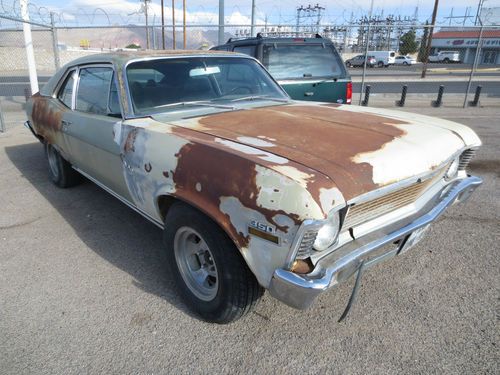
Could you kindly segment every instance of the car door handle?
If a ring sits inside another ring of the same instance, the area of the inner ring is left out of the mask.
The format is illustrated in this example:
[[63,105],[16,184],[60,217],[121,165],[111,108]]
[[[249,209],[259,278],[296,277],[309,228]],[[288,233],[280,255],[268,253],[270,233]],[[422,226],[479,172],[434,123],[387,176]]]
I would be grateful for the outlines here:
[[313,96],[314,94],[314,92],[306,92],[305,91],[304,96],[308,97],[309,96]]
[[72,124],[72,122],[65,120],[63,120],[61,121],[62,131],[66,131],[68,127]]

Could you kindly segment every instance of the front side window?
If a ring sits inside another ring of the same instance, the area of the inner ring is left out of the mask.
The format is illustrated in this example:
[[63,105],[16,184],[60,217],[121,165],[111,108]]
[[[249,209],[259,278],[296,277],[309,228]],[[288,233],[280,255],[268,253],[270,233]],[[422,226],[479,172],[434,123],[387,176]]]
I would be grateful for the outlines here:
[[340,77],[344,72],[341,60],[331,45],[319,44],[270,44],[264,45],[263,54],[263,64],[276,79],[295,79],[317,77]]
[[80,75],[76,99],[76,110],[89,113],[105,115],[109,114],[108,102],[110,95],[110,88],[113,77],[113,69],[106,67],[89,67],[80,69]]
[[72,106],[72,99],[74,87],[74,85],[76,78],[76,71],[71,71],[67,76],[63,84],[60,89],[58,94],[57,97],[63,104],[69,108],[73,107]]
[[223,104],[247,99],[252,100],[259,98],[286,100],[286,96],[278,85],[273,81],[269,75],[256,61],[247,58],[227,57],[191,57],[187,58],[168,58],[134,62],[128,65],[126,72],[130,94],[136,114],[147,114],[163,112],[169,108],[187,104],[191,105],[201,101],[208,103]]

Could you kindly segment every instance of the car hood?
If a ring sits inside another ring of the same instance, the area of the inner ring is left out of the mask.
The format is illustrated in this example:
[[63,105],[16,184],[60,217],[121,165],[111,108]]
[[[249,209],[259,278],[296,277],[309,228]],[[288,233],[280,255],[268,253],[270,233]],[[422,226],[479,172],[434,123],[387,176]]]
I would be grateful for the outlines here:
[[395,111],[353,106],[314,103],[310,104],[290,104],[232,111],[168,122],[173,125],[185,127],[271,153],[311,168],[331,178],[347,200],[381,187],[431,171],[444,163],[467,145],[478,146],[480,142],[475,133],[465,126],[441,119]]

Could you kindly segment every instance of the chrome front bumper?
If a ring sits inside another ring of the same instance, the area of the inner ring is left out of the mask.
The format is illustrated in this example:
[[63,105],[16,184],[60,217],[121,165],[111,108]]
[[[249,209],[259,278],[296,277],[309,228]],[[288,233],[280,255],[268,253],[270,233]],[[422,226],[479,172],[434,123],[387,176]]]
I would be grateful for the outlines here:
[[[367,236],[350,243],[359,243],[358,247],[346,252],[345,249],[340,248],[319,261],[316,265],[314,271],[306,275],[297,274],[284,269],[275,269],[269,288],[271,295],[290,306],[299,309],[307,309],[319,294],[345,281],[356,272],[362,261],[364,269],[398,254],[402,245],[413,232],[428,225],[437,219],[448,207],[457,202],[462,202],[468,199],[471,194],[482,182],[481,178],[470,176],[453,183],[443,196],[438,199],[430,209],[423,210],[410,221],[395,229],[391,227],[389,231],[383,234]],[[382,247],[393,244],[392,248],[386,249]]]

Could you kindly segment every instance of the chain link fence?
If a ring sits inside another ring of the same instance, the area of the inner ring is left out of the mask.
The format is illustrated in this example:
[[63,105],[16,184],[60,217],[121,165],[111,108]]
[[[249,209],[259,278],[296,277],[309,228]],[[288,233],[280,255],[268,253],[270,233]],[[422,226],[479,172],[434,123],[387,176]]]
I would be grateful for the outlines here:
[[[430,25],[369,24],[340,26],[329,25],[319,26],[315,29],[300,29],[293,25],[257,25],[254,30],[269,36],[289,36],[298,37],[318,33],[334,42],[346,65],[353,82],[353,104],[376,106],[437,106],[441,105],[461,107],[465,105],[500,106],[500,26],[442,27],[433,31],[429,50],[426,49],[432,29]],[[187,25],[185,36],[181,25],[176,25],[175,34],[172,25],[146,27],[142,25],[91,27],[58,27],[33,23],[31,27],[36,69],[40,86],[44,84],[58,67],[81,56],[125,49],[183,49],[207,49],[218,44],[219,25]],[[25,104],[25,97],[31,94],[22,21],[10,19],[10,27],[0,29],[0,113],[4,114],[3,126],[9,123],[8,109]],[[248,25],[225,25],[223,42],[232,37],[249,37]],[[427,51],[430,55],[425,64]]]

